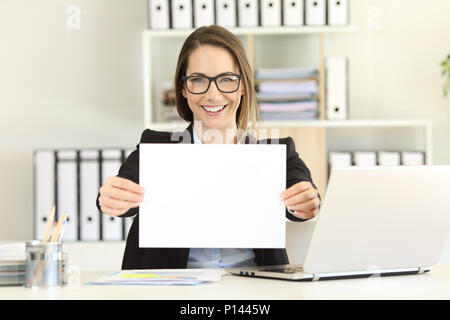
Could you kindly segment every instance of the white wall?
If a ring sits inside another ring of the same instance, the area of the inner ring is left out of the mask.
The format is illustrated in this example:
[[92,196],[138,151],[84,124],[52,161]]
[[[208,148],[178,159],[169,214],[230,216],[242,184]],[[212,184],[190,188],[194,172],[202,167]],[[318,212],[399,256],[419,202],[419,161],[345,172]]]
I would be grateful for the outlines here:
[[[0,240],[29,240],[33,233],[32,151],[37,148],[132,147],[138,142],[143,127],[141,75],[141,31],[147,27],[145,0],[79,0],[70,2],[55,0],[1,0],[0,5],[0,167],[2,171],[0,185],[1,212]],[[431,118],[434,122],[434,163],[450,164],[450,100],[442,97],[442,80],[438,64],[450,51],[450,0],[352,0],[351,5],[351,23],[359,27],[357,33],[326,35],[326,55],[347,55],[350,60],[350,115],[355,118]],[[69,15],[65,12],[70,3],[81,8],[81,30],[69,30],[65,24]],[[381,9],[380,29],[368,29],[367,25],[369,5]],[[279,50],[275,38],[267,50]],[[308,37],[299,43],[314,43],[314,38]],[[267,61],[267,67],[274,65],[281,60]]]
[[[1,212],[0,239],[31,239],[33,234],[33,190],[32,151],[37,148],[134,147],[139,140],[143,128],[142,111],[141,64],[141,32],[146,26],[146,0],[87,0],[70,2],[55,0],[49,1],[1,0],[0,5],[0,100],[0,166],[2,170],[0,186]],[[70,4],[78,5],[81,10],[80,30],[69,30],[65,24],[70,15],[65,12]]]

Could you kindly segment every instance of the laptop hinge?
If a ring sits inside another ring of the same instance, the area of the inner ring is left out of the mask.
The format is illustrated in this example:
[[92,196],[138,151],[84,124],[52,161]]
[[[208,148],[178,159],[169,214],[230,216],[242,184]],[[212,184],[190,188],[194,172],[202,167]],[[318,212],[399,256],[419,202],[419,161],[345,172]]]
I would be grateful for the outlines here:
[[313,277],[312,281],[318,281],[320,279],[320,275],[318,274],[314,274]]
[[419,267],[418,270],[419,268],[418,273],[419,274],[423,274],[425,271],[425,267]]

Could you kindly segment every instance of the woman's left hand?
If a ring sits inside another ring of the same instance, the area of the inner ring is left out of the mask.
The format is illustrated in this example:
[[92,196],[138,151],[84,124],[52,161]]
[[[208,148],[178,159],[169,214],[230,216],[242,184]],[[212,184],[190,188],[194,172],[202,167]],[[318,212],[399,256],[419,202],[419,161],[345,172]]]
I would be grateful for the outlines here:
[[318,213],[320,202],[318,195],[318,191],[314,188],[310,182],[306,181],[302,181],[294,185],[287,189],[280,195],[283,202],[286,207],[291,211],[295,212],[295,216],[304,219],[311,219],[315,217]]

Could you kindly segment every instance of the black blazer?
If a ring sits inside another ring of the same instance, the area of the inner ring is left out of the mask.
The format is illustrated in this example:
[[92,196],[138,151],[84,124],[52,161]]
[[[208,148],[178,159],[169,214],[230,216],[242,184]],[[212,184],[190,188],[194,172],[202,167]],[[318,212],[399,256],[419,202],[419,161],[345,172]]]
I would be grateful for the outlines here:
[[[122,265],[122,270],[131,269],[161,269],[186,268],[189,255],[189,248],[139,248],[138,240],[139,220],[139,208],[132,208],[120,217],[128,217],[135,216],[128,235]],[[247,135],[245,139],[245,143],[275,143],[286,144],[287,148],[287,174],[286,189],[301,181],[310,181],[315,186],[312,181],[310,171],[301,159],[295,149],[294,141],[290,137],[277,140],[262,140],[258,141]],[[193,138],[193,125],[192,123],[182,132],[175,133],[154,131],[147,128],[142,134],[140,143],[194,143]],[[253,249],[255,254],[255,261],[258,266],[271,265],[288,264],[289,262],[286,249]],[[131,153],[119,170],[118,176],[139,183],[139,143],[136,150]],[[286,217],[291,220],[296,221],[306,221],[292,215],[286,209]],[[100,210],[99,202],[97,197],[97,206]]]

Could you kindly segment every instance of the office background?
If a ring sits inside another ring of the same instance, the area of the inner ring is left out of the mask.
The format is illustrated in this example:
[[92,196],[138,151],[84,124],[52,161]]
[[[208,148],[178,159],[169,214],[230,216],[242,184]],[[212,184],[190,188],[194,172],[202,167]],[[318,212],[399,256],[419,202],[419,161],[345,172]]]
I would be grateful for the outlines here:
[[[142,49],[141,34],[147,27],[147,0],[87,0],[81,1],[37,0],[2,0],[0,4],[0,36],[2,40],[0,54],[0,106],[2,113],[0,120],[0,165],[2,169],[0,191],[2,203],[0,231],[0,240],[27,240],[33,238],[33,150],[41,148],[79,148],[134,147],[139,140],[143,128]],[[358,32],[326,37],[326,56],[346,55],[350,61],[349,86],[350,117],[356,119],[413,118],[433,120],[433,164],[450,164],[450,98],[444,99],[442,92],[443,79],[440,73],[440,63],[450,52],[450,2],[446,0],[358,0],[350,2],[350,23],[358,27]],[[67,25],[68,9],[73,4],[81,9],[81,28],[72,30]],[[277,54],[279,46],[263,46]],[[373,8],[379,10],[374,17]]]

